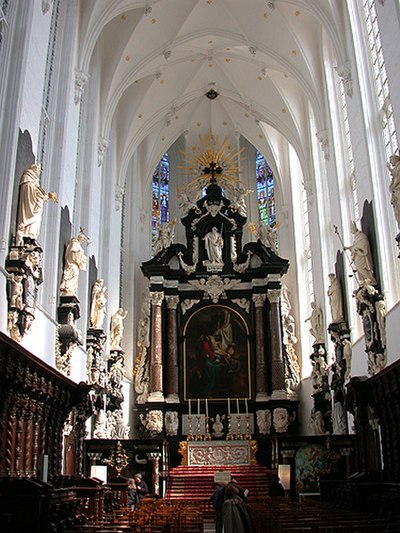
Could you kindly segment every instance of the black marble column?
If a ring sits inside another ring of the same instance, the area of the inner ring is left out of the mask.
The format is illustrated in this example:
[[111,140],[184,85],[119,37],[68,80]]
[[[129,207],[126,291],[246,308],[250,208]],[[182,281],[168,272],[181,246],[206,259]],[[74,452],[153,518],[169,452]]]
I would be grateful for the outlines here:
[[269,319],[270,331],[271,353],[272,398],[286,398],[285,383],[284,364],[282,350],[281,322],[279,302],[280,302],[281,289],[270,289],[267,293],[269,304]]
[[172,403],[179,402],[179,384],[178,361],[177,327],[177,317],[176,312],[179,301],[179,297],[176,295],[166,297],[167,307],[167,329],[168,327],[167,338],[168,345],[167,345],[166,386],[166,401]]
[[261,401],[268,400],[267,387],[267,371],[265,357],[264,312],[265,294],[254,294],[252,298],[255,306],[255,324],[256,336],[255,340],[256,352],[256,401]]

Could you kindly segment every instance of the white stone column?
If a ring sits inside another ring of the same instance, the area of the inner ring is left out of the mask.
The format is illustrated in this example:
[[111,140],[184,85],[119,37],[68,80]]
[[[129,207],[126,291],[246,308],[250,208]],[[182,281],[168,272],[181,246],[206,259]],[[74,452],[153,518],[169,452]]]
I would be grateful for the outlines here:
[[162,339],[162,311],[161,307],[164,296],[164,292],[150,292],[151,310],[151,347],[150,370],[150,393],[147,401],[151,402],[164,401],[163,386],[163,379],[162,356],[163,352]]

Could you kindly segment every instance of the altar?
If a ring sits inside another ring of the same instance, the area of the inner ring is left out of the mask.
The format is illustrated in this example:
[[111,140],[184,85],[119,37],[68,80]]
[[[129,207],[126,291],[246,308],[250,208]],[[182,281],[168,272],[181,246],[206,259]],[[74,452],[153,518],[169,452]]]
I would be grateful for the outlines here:
[[256,464],[255,453],[257,450],[257,444],[255,440],[231,441],[222,440],[220,441],[184,441],[180,443],[181,452],[186,451],[182,454],[185,462],[188,466],[218,466],[247,465]]

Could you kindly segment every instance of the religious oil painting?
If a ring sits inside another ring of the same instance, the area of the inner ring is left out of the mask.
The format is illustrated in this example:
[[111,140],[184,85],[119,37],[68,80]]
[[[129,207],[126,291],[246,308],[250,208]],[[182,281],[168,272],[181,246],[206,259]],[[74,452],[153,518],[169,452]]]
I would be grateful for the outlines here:
[[183,349],[185,373],[185,399],[206,398],[212,399],[235,398],[250,398],[250,348],[248,327],[241,315],[234,310],[222,305],[215,304],[204,307],[193,313],[189,319],[184,329]]

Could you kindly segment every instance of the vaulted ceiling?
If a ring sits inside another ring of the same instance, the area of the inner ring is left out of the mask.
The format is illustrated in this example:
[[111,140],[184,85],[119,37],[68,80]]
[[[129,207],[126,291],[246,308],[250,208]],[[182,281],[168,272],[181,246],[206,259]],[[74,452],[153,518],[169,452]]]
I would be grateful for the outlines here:
[[[211,127],[213,134],[228,138],[234,147],[239,133],[263,152],[279,173],[279,145],[284,139],[293,145],[303,166],[307,167],[310,154],[309,109],[313,112],[318,130],[326,129],[328,107],[323,72],[323,47],[329,42],[339,66],[347,60],[342,42],[344,0],[150,0],[146,1],[122,0],[86,0],[81,3],[81,18],[79,52],[80,69],[99,79],[99,134],[113,142],[122,175],[139,145],[145,143],[150,167],[156,164],[161,155],[180,135],[185,134],[189,147],[194,145]],[[211,90],[218,95],[211,100],[206,95]]]

